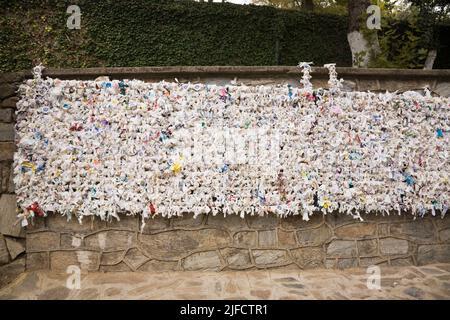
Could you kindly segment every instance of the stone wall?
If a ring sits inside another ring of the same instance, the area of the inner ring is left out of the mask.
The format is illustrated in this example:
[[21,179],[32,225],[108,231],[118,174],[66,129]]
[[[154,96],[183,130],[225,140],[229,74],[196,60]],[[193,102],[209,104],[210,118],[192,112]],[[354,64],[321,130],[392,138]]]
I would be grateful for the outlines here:
[[233,270],[274,268],[286,267],[302,269],[313,268],[335,268],[366,267],[370,265],[421,265],[437,262],[450,262],[450,217],[430,217],[413,220],[408,214],[385,216],[366,215],[363,222],[341,214],[316,215],[307,222],[298,216],[283,219],[272,215],[261,217],[247,217],[243,219],[238,216],[200,216],[195,219],[190,215],[170,219],[160,218],[150,219],[141,234],[139,217],[122,217],[120,222],[109,223],[87,218],[81,226],[77,221],[69,221],[59,215],[51,215],[41,220],[27,232],[27,270],[48,269],[64,272],[69,265],[77,265],[87,271],[110,271]]
[[25,238],[26,232],[18,225],[14,225],[16,221],[16,206],[15,202],[12,163],[13,163],[13,154],[15,149],[14,138],[15,105],[18,99],[15,95],[15,91],[21,79],[17,76],[4,76],[0,75],[0,286],[4,283],[6,283],[25,270]]
[[[394,217],[368,217],[368,222],[358,223],[342,216],[317,217],[306,223],[298,217],[281,220],[271,217],[250,219],[209,217],[193,220],[184,218],[168,220],[156,219],[149,223],[141,235],[138,231],[138,217],[124,217],[121,222],[108,223],[95,220],[86,222],[80,226],[74,221],[67,223],[60,216],[50,216],[25,229],[17,225],[12,167],[14,148],[14,124],[17,86],[25,79],[31,77],[31,72],[0,74],[0,287],[25,270],[44,268],[63,270],[68,264],[78,264],[88,270],[182,270],[211,269],[215,270],[284,267],[304,268],[365,266],[371,264],[424,264],[430,262],[449,261],[450,238],[449,219],[431,218],[415,221]],[[181,67],[58,69],[44,70],[44,76],[65,79],[94,79],[99,76],[108,76],[112,79],[134,78],[150,81],[166,80],[197,81],[226,84],[233,80],[250,85],[281,83],[298,85],[301,74],[297,67]],[[345,78],[344,89],[381,91],[388,90],[419,90],[426,86],[436,94],[450,96],[450,70],[405,70],[337,68],[338,76]],[[325,68],[312,68],[312,80],[314,87],[327,86],[328,72]]]

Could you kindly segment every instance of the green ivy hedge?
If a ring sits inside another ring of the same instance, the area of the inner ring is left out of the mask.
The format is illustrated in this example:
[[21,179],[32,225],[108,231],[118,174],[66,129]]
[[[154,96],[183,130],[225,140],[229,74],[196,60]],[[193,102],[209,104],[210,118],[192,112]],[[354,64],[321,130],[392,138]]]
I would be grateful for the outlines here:
[[[34,0],[20,1],[0,0],[0,6],[4,12],[0,17],[0,71],[9,71],[27,69],[40,62],[48,66],[57,67],[200,65],[295,65],[300,61],[313,61],[317,66],[334,61],[340,66],[351,66],[351,53],[346,39],[347,17],[341,16],[310,14],[296,11],[282,10],[264,6],[246,6],[216,3],[212,4],[178,0],[157,1],[153,0],[104,0],[100,1],[76,0]],[[66,8],[72,4],[79,4],[82,13],[81,30],[69,30],[66,26]]]

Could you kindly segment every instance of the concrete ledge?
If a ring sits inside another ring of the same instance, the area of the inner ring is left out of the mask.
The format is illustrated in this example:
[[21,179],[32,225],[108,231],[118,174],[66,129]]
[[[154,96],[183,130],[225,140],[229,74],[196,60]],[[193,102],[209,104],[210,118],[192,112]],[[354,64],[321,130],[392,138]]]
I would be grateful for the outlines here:
[[[215,77],[226,78],[288,78],[301,76],[301,69],[295,66],[166,66],[162,67],[106,67],[75,69],[65,69],[49,68],[44,70],[43,74],[50,77],[64,79],[94,79],[99,76],[109,76],[112,78],[122,78],[151,79],[172,79],[176,77],[186,78],[190,79]],[[432,70],[410,69],[368,69],[344,67],[338,67],[337,70],[339,77],[348,78],[361,78],[384,79],[388,78],[394,80],[400,78],[431,79],[436,79],[450,81],[450,69]],[[6,82],[17,81],[32,77],[31,71],[22,71],[13,73],[7,73],[0,75],[0,81]],[[328,69],[320,67],[312,67],[312,73],[313,79],[318,78],[323,79],[328,77]]]

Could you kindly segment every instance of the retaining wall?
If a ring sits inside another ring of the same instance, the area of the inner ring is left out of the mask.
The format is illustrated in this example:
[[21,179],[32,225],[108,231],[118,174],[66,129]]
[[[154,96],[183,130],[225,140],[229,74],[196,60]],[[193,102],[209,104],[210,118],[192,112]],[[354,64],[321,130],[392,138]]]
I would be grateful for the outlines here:
[[64,272],[69,265],[79,265],[82,269],[90,271],[112,271],[233,270],[289,267],[294,268],[333,268],[366,267],[370,265],[422,265],[430,263],[450,261],[450,217],[441,218],[431,217],[414,220],[408,214],[387,216],[366,215],[363,222],[341,214],[316,215],[306,222],[298,216],[283,219],[272,215],[261,217],[247,217],[243,219],[238,216],[200,216],[195,219],[190,215],[170,219],[160,218],[150,219],[141,234],[139,217],[123,217],[120,222],[110,223],[88,219],[81,225],[76,221],[68,221],[59,215],[51,215],[27,231],[27,269],[48,269]]
[[[12,168],[13,154],[15,149],[14,136],[15,105],[18,100],[15,92],[21,81],[32,76],[30,72],[0,74],[0,284],[9,281],[15,275],[26,270],[43,269],[64,270],[67,265],[76,264],[87,270],[117,271],[134,270],[216,270],[262,268],[332,268],[361,267],[373,264],[388,265],[415,265],[450,261],[450,218],[430,217],[414,220],[407,214],[400,216],[393,215],[386,217],[367,215],[363,223],[341,215],[316,216],[308,222],[302,221],[300,216],[283,219],[272,217],[254,217],[243,219],[236,217],[212,217],[166,219],[158,218],[150,221],[142,234],[138,232],[139,221],[138,217],[125,217],[119,222],[108,223],[97,220],[86,220],[82,226],[75,221],[67,222],[58,215],[51,215],[23,229],[15,224],[16,214]],[[137,68],[47,69],[43,75],[63,79],[94,79],[99,76],[108,76],[112,79],[135,78],[147,81],[197,81],[221,84],[226,84],[233,80],[250,85],[280,83],[298,85],[301,74],[297,67],[150,67]],[[345,79],[344,90],[395,91],[420,90],[426,86],[436,94],[450,96],[450,70],[409,70],[336,68],[339,75]],[[312,68],[312,82],[315,87],[327,87],[328,71],[323,68]]]

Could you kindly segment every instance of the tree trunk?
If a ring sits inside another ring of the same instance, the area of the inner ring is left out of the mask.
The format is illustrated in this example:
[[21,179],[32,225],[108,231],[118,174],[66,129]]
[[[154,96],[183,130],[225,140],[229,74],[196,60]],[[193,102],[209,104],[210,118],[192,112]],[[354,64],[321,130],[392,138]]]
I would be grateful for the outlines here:
[[371,39],[366,39],[361,30],[366,27],[365,15],[367,8],[371,5],[370,0],[349,0],[348,5],[349,23],[347,37],[352,54],[352,63],[353,67],[367,67],[372,57],[379,53],[380,49],[377,35],[375,30],[371,30]]
[[311,13],[314,9],[314,5],[313,0],[303,0],[301,4],[301,8],[302,10],[311,11]]
[[429,51],[426,60],[424,64],[424,68],[422,69],[429,69],[429,70],[433,69],[433,66],[437,55],[437,51],[434,49],[430,50]]

